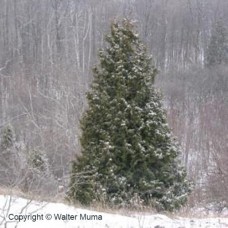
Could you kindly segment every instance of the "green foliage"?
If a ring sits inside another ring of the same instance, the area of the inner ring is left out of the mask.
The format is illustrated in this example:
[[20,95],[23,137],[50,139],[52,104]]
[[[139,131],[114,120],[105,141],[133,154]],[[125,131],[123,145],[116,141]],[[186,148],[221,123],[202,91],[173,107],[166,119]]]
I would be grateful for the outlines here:
[[207,52],[206,53],[206,66],[211,67],[209,66],[214,66],[222,64],[228,63],[228,47],[227,32],[225,27],[224,26],[222,21],[218,21],[215,26],[214,30],[211,37]]
[[122,24],[113,23],[111,27],[111,33],[106,39],[109,45],[105,51],[100,51],[100,65],[94,69],[95,79],[91,91],[88,95],[89,108],[86,112],[81,122],[82,134],[81,140],[82,150],[82,155],[73,162],[70,186],[68,196],[70,200],[77,201],[87,205],[93,202],[102,202],[111,206],[116,205],[124,206],[131,205],[136,195],[142,204],[154,206],[162,210],[173,210],[185,203],[189,189],[189,184],[186,179],[186,173],[177,160],[179,153],[178,147],[172,137],[166,121],[166,116],[161,103],[161,97],[152,86],[157,72],[151,64],[151,59],[147,56],[146,49],[140,41],[137,34],[133,33],[133,25],[128,20],[124,20]]

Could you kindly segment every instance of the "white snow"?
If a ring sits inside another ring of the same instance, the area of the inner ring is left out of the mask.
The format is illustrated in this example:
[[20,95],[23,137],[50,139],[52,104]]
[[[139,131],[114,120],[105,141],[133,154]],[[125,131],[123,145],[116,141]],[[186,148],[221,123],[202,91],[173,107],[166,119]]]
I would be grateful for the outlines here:
[[[200,228],[216,228],[214,227],[222,228],[228,227],[228,217],[224,218],[220,217],[199,219],[193,218],[184,218],[178,217],[174,218],[170,218],[164,215],[158,214],[139,213],[131,214],[131,216],[125,216],[117,214],[105,213],[76,208],[60,203],[52,203],[32,201],[31,200],[15,197],[0,195],[0,227],[5,227],[9,228],[13,227],[24,228],[47,228],[84,228],[91,228],[95,227],[104,228],[157,228]],[[83,217],[92,215],[93,220],[84,220]],[[62,219],[56,218],[62,216]],[[18,219],[22,219],[19,223]]]

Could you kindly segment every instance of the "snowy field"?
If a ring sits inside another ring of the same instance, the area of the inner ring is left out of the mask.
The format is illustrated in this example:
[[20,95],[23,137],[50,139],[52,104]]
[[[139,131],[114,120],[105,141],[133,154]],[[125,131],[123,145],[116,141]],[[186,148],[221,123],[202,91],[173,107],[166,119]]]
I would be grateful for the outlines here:
[[5,227],[9,228],[13,227],[22,228],[63,228],[91,228],[95,227],[106,228],[159,228],[194,228],[192,227],[201,228],[207,228],[214,227],[223,228],[228,227],[228,217],[219,217],[198,219],[194,218],[186,218],[178,217],[172,218],[159,214],[133,214],[130,216],[124,216],[116,214],[103,213],[76,208],[59,203],[52,203],[32,201],[27,199],[13,197],[0,195],[0,227]]

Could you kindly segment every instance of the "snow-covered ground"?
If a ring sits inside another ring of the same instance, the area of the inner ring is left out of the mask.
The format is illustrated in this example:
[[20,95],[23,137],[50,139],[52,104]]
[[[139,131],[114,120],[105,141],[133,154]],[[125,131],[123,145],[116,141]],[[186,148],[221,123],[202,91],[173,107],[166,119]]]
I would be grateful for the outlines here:
[[0,195],[0,227],[6,227],[31,228],[35,227],[40,228],[91,228],[95,227],[104,228],[147,228],[186,228],[190,227],[201,228],[206,228],[215,227],[222,228],[228,227],[228,217],[205,218],[201,219],[193,218],[184,218],[180,217],[170,218],[164,215],[158,214],[153,214],[149,215],[140,213],[129,216],[125,216],[117,214],[103,213],[73,207],[59,203],[52,203],[32,201],[27,199],[20,198]]

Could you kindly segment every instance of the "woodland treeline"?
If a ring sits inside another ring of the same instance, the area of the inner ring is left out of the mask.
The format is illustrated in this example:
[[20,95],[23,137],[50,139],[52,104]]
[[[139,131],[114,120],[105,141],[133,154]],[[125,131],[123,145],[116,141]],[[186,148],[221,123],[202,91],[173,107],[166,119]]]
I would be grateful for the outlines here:
[[[80,119],[87,106],[86,95],[92,80],[92,67],[96,62],[99,49],[105,46],[104,39],[111,22],[125,17],[134,19],[139,35],[146,45],[148,53],[152,55],[155,64],[159,71],[156,81],[157,86],[164,93],[164,105],[167,110],[169,123],[181,145],[182,151],[182,162],[186,166],[189,178],[193,180],[195,184],[192,201],[227,203],[228,181],[228,127],[227,123],[228,109],[228,83],[227,46],[228,2],[224,0],[118,0],[9,0],[1,0],[0,17],[0,120],[1,140],[0,163],[0,186],[18,187],[24,191],[31,191],[53,195],[59,191],[59,187],[67,189],[69,178],[70,164],[75,155],[80,153]],[[224,43],[215,41],[221,37]],[[211,61],[215,57],[219,61]],[[221,50],[218,54],[214,50]]]

